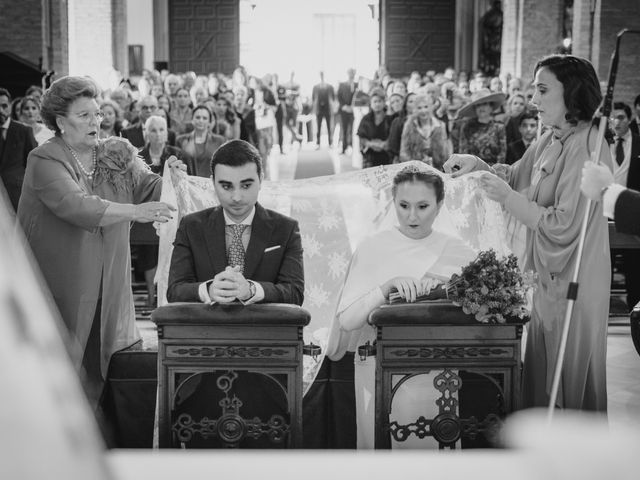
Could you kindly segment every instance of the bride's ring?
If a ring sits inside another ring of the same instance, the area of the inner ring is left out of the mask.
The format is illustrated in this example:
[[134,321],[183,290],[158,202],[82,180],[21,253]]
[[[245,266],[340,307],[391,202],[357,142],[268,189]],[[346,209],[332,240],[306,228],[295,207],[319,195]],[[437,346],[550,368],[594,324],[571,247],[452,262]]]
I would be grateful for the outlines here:
[[160,212],[157,212],[153,215],[156,217],[160,217]]

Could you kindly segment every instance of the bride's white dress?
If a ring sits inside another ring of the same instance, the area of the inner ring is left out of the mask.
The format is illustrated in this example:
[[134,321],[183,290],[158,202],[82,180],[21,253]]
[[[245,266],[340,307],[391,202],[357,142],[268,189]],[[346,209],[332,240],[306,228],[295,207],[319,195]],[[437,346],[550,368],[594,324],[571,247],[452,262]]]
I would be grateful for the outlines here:
[[[395,227],[377,233],[366,239],[358,246],[349,268],[336,313],[337,323],[330,338],[328,356],[334,360],[341,359],[345,351],[358,352],[358,346],[375,341],[375,329],[367,323],[368,314],[386,301],[379,287],[389,279],[399,276],[421,278],[429,273],[439,278],[449,278],[476,257],[476,252],[460,239],[435,230],[427,237],[419,240],[408,238]],[[435,373],[416,376],[404,383],[398,390],[393,400],[390,418],[402,424],[413,423],[421,414],[426,418],[433,418],[439,413],[435,401],[439,395],[433,387]],[[358,448],[374,448],[375,358],[371,357],[364,360],[355,355],[355,375]],[[420,440],[413,436],[393,447],[412,447],[438,444],[431,438]]]

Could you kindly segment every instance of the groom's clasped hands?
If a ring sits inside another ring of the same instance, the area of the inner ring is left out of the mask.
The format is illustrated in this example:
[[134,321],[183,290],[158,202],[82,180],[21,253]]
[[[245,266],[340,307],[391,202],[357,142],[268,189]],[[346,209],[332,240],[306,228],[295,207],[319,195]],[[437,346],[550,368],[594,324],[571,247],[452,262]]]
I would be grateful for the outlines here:
[[230,303],[236,300],[243,300],[250,297],[250,286],[248,281],[241,272],[239,266],[232,267],[228,265],[225,270],[217,274],[209,286],[209,296],[213,302],[222,303]]

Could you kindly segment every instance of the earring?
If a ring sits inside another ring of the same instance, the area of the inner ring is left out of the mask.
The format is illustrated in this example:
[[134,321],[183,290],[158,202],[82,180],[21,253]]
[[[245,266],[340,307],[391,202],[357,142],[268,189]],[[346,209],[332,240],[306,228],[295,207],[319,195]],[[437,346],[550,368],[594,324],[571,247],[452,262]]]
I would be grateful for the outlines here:
[[64,129],[60,129],[61,134],[64,134]]

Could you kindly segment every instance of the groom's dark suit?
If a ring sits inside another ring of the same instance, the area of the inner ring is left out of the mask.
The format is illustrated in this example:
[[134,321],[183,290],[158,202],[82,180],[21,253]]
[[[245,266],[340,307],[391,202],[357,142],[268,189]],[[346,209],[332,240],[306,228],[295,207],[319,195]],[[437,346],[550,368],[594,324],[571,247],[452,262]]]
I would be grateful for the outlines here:
[[[261,284],[265,295],[262,302],[271,303],[288,303],[301,305],[303,301],[304,284],[302,244],[297,221],[256,204],[256,210],[251,229],[251,234],[245,257],[244,277]],[[169,275],[167,296],[168,302],[199,302],[198,289],[201,283],[210,280],[217,274],[225,270],[227,265],[225,237],[225,221],[222,207],[215,207],[185,216],[182,220],[176,234]]]
[[[245,255],[244,277],[260,284],[265,292],[262,302],[302,304],[304,291],[303,250],[297,221],[256,204],[256,209],[251,228],[250,238]],[[200,302],[198,289],[201,283],[210,280],[227,267],[224,213],[222,207],[218,206],[188,215],[183,218],[176,234],[169,275],[167,297],[168,301]],[[289,418],[286,396],[279,385],[265,375],[249,372],[241,372],[233,384],[232,393],[244,402],[240,413],[245,418],[257,417],[266,422],[274,413]],[[204,417],[217,418],[221,415],[220,402],[223,398],[222,391],[217,385],[220,372],[211,372],[195,376],[184,385],[176,399],[173,415],[177,419],[181,413],[188,413],[197,421]],[[271,448],[282,446],[271,442],[265,436],[255,439],[247,437],[240,444],[240,448]],[[218,438],[205,439],[196,434],[188,444],[188,448],[219,447],[220,443]]]

